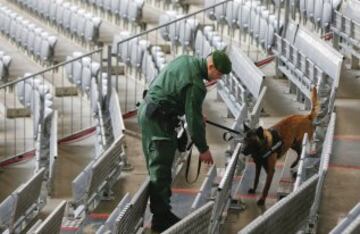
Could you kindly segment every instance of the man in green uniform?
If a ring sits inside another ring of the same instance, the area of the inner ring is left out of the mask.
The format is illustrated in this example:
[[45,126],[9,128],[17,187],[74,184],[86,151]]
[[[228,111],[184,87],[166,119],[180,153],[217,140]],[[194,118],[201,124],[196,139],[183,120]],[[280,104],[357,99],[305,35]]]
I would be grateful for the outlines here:
[[138,120],[142,134],[142,145],[150,178],[150,209],[153,214],[152,225],[152,230],[162,232],[180,220],[171,211],[170,201],[171,193],[171,169],[177,147],[177,138],[175,128],[178,124],[178,120],[177,116],[182,116],[185,114],[189,132],[194,143],[200,153],[200,161],[210,164],[214,162],[206,140],[205,131],[205,124],[202,112],[202,105],[207,92],[204,83],[204,79],[211,81],[220,79],[222,75],[231,72],[231,61],[224,51],[215,51],[205,59],[200,59],[192,56],[182,55],[175,59],[166,66],[152,83],[145,97],[138,110]]

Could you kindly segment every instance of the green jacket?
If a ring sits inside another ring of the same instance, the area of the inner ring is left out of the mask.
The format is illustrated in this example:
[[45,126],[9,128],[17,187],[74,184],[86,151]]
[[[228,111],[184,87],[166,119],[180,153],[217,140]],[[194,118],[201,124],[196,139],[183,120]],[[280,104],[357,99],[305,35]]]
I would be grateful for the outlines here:
[[202,113],[202,105],[207,92],[204,84],[203,79],[208,79],[207,72],[207,67],[206,60],[186,55],[182,55],[170,62],[160,73],[150,86],[148,93],[149,97],[155,102],[167,108],[179,116],[185,115],[189,132],[195,145],[201,153],[204,152],[209,148],[206,141],[205,130],[205,125]]

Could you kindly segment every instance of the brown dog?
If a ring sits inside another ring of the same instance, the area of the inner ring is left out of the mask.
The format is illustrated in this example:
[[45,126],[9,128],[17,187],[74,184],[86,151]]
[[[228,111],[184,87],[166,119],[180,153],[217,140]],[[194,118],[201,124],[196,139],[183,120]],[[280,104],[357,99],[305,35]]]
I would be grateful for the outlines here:
[[[244,124],[245,135],[243,149],[242,151],[245,156],[251,154],[256,166],[256,172],[253,187],[248,192],[254,194],[258,186],[260,172],[262,167],[264,168],[267,174],[265,186],[264,186],[261,198],[257,202],[258,205],[264,205],[273,177],[275,170],[276,161],[282,156],[291,148],[297,152],[297,159],[292,163],[291,168],[295,167],[299,161],[302,148],[302,142],[304,134],[308,132],[309,139],[311,140],[315,127],[313,123],[319,112],[319,102],[317,98],[317,92],[316,88],[313,88],[311,97],[312,107],[311,112],[307,115],[292,115],[283,119],[269,129],[264,129],[260,127],[256,129],[251,129]],[[275,144],[280,146],[275,149]],[[266,157],[263,155],[269,155]]]

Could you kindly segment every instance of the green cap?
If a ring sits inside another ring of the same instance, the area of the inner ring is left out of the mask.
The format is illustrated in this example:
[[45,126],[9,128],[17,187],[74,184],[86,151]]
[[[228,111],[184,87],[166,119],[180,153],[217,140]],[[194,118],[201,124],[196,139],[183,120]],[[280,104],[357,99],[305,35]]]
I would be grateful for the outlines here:
[[217,70],[223,74],[228,74],[231,72],[232,68],[232,64],[229,57],[228,56],[224,50],[216,50],[212,52],[212,57],[214,65]]

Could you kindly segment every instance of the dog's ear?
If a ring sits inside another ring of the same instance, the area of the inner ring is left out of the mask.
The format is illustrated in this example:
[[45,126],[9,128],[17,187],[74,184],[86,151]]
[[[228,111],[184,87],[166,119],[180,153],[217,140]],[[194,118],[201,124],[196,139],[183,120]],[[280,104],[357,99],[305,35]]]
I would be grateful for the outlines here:
[[263,129],[261,126],[257,128],[256,133],[259,137],[263,138]]
[[244,131],[246,132],[250,130],[250,128],[244,123],[243,122]]

